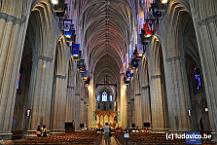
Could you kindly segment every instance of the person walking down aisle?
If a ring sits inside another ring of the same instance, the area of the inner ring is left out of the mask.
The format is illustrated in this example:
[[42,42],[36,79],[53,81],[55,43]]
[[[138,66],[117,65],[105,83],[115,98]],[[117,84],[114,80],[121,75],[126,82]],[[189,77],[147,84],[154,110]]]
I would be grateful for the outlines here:
[[[109,138],[111,138],[111,140],[110,145],[120,145],[116,140],[114,136],[113,136]],[[100,145],[106,145],[103,139]]]
[[105,145],[109,145],[109,138],[110,128],[107,122],[106,121],[104,128],[103,127],[104,133],[104,135]]

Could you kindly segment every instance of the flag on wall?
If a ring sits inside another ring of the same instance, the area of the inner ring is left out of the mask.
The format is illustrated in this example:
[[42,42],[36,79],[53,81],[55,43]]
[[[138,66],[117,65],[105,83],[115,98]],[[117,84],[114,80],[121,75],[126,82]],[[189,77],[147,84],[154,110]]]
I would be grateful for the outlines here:
[[72,53],[73,57],[79,57],[79,54],[80,44],[73,44],[72,47]]
[[71,26],[72,24],[72,20],[70,19],[65,19],[64,22],[64,31],[70,31]]

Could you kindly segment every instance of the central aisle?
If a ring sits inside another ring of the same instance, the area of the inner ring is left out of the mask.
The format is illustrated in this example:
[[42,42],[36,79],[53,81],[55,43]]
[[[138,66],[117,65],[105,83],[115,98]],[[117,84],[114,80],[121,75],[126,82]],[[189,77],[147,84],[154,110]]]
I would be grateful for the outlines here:
[[[114,136],[111,137],[111,141],[110,145],[119,145],[115,138],[114,137]],[[106,145],[103,137],[102,136],[102,140],[101,145]]]

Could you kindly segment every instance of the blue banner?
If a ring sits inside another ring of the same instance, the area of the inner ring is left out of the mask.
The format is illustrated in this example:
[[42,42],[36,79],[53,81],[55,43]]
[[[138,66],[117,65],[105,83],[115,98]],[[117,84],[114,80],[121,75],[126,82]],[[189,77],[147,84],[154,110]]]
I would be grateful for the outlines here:
[[126,70],[126,77],[129,78],[133,76],[133,75],[129,69],[127,72]]
[[74,44],[72,47],[72,53],[73,57],[78,57],[79,55],[80,44]]

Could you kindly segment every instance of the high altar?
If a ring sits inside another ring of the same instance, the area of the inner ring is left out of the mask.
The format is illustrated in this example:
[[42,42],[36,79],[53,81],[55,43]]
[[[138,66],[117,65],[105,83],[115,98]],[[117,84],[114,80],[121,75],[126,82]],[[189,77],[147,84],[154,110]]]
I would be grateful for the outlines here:
[[110,124],[109,125],[113,128],[115,128],[117,123],[117,112],[113,111],[97,110],[96,112],[95,110],[96,116],[97,126],[98,128],[102,128],[105,124],[106,122]]

